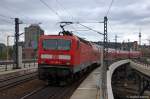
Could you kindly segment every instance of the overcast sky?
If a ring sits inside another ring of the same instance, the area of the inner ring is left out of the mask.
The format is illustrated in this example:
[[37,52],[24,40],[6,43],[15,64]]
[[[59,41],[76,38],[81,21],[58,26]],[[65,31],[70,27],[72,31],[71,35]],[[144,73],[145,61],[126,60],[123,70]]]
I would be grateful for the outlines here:
[[[111,0],[41,0],[48,4],[49,8],[44,5],[40,0],[0,0],[0,43],[6,43],[7,34],[8,35],[14,35],[14,20],[10,18],[12,18],[17,17],[25,23],[20,25],[20,33],[24,32],[24,27],[28,26],[33,23],[37,23],[41,22],[40,26],[45,30],[45,34],[57,34],[61,30],[58,22],[62,21],[87,22],[99,22],[103,21],[103,18],[106,14],[109,6],[111,2]],[[131,41],[138,41],[138,34],[140,29],[142,33],[142,44],[144,43],[148,43],[146,39],[150,39],[150,0],[114,0],[113,4],[108,15],[108,33],[109,39],[110,41],[114,41],[115,34],[119,36],[118,41],[120,42],[124,41],[128,41],[129,38],[130,40]],[[73,33],[88,40],[93,41],[97,41],[102,40],[102,36],[92,31],[76,31],[79,30],[88,30],[85,28],[80,26],[75,24],[76,25],[71,25],[65,28],[75,32]],[[93,28],[94,29],[103,32],[103,24],[95,23],[83,23],[83,24]],[[12,44],[13,42],[13,38],[11,38],[10,43]],[[21,40],[23,40],[23,36],[22,35]]]

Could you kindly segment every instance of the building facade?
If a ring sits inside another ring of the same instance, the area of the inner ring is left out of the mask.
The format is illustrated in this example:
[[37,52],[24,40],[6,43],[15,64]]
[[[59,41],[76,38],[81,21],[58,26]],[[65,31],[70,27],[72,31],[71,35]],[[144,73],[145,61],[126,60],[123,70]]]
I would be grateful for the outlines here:
[[31,24],[29,27],[25,27],[25,48],[32,48],[37,49],[38,44],[38,40],[41,35],[44,35],[44,30],[42,29],[41,28],[39,25],[35,24]]
[[0,60],[6,59],[7,55],[6,57],[7,49],[7,48],[5,44],[1,43],[0,44]]
[[[121,42],[123,43],[117,42],[118,43],[114,42],[108,42],[108,48],[118,49],[123,50],[136,50],[134,51],[138,50],[138,45],[137,41],[133,41],[135,42]],[[103,42],[94,42],[100,45],[103,45]]]
[[38,44],[38,40],[41,35],[44,35],[44,30],[42,29],[41,28],[38,24],[32,24],[28,27],[25,27],[24,31],[25,29],[25,43],[23,49],[23,59],[32,59],[37,57],[37,52]]

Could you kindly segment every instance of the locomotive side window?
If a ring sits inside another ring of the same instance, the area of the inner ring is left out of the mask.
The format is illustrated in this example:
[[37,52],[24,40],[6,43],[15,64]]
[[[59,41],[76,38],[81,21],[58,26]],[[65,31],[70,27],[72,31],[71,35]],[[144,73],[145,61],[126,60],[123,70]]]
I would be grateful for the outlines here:
[[70,50],[71,46],[71,41],[70,40],[58,39],[46,39],[44,40],[43,41],[43,49],[48,50]]

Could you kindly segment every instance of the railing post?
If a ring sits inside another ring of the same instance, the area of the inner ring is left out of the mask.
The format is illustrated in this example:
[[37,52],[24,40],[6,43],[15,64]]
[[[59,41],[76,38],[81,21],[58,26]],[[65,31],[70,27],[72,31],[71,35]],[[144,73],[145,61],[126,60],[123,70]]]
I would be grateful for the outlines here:
[[24,64],[24,69],[25,67],[25,62]]
[[7,62],[5,66],[5,71],[7,71]]

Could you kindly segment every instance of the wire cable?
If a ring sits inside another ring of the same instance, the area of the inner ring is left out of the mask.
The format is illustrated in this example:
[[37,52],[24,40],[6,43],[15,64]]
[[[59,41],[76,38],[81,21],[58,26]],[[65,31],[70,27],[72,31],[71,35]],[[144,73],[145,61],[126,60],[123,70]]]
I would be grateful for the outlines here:
[[104,35],[103,33],[93,29],[80,23],[76,23],[86,28],[99,34]]
[[14,23],[7,20],[3,19],[0,18],[0,21],[2,21],[6,23],[12,24]]
[[114,1],[115,0],[111,0],[111,2],[109,6],[105,16],[108,16],[109,14]]
[[12,19],[12,17],[10,17],[0,14],[0,17],[10,19]]
[[61,17],[55,10],[51,9],[53,8],[49,6],[51,5],[48,5],[45,1],[41,0],[38,0],[43,4],[52,12],[61,20],[63,19]]
[[[24,15],[26,15],[26,13],[23,13],[23,11],[19,12],[11,8],[9,8],[9,6],[3,6],[3,5],[0,5],[0,7],[10,12],[13,12],[15,14],[16,17],[18,16],[21,16],[22,18],[21,19],[22,21],[26,21],[26,19],[31,20],[30,17]],[[0,17],[2,17],[2,18],[7,18],[7,19],[15,19],[11,17],[5,16],[5,15],[0,14]],[[16,15],[18,15],[16,16]],[[22,16],[23,16],[23,17]],[[24,23],[24,22],[23,23]]]
[[110,21],[108,21],[108,24],[112,33],[113,33],[113,31],[112,27],[110,23]]
[[0,13],[0,17],[5,18],[6,18],[6,16],[1,14]]
[[62,7],[61,11],[62,10],[67,14],[69,15],[67,16],[71,16],[73,20],[73,15],[68,12],[61,3],[57,0],[55,0],[60,7],[61,9]]
[[[13,24],[12,22],[9,21],[9,20],[12,20],[12,17],[10,17],[0,14],[0,16],[1,18],[0,18],[1,21],[6,22],[6,23]],[[10,19],[8,20],[8,19]]]

